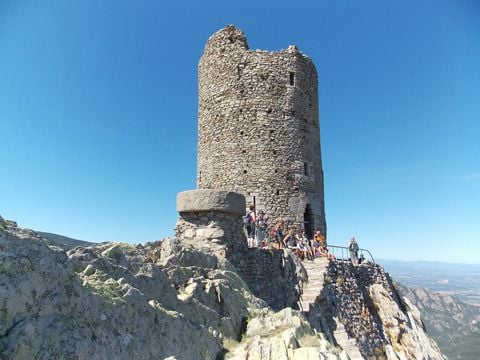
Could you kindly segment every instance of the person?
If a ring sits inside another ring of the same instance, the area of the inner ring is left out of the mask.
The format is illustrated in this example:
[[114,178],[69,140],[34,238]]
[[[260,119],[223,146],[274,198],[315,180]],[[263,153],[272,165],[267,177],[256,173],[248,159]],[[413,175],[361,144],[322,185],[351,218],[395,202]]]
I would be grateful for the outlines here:
[[300,236],[300,247],[301,249],[304,253],[304,257],[305,257],[310,260],[314,260],[314,253],[309,241],[308,237],[307,237],[305,229],[302,229]]
[[365,258],[363,254],[364,253],[362,253],[359,258],[359,265],[365,262]]
[[292,250],[296,250],[297,248],[297,241],[296,232],[294,227],[290,227],[290,228],[287,235],[284,237],[283,242],[285,245],[286,243],[286,247]]
[[274,229],[274,242],[276,243],[277,249],[282,249],[286,246],[285,245],[283,241],[284,235],[283,236],[284,225],[284,221],[283,219],[279,219],[276,224],[275,228]]
[[249,205],[246,212],[245,216],[243,218],[244,225],[247,233],[247,243],[249,248],[253,247],[254,243],[255,229],[255,206],[253,205]]
[[291,226],[288,233],[284,239],[284,244],[285,242],[287,248],[291,250],[296,256],[303,260],[306,255],[306,251],[302,246],[299,238],[296,232],[296,226]]
[[316,256],[325,257],[330,260],[334,260],[336,259],[334,255],[329,253],[328,249],[325,235],[323,234],[319,231],[317,231],[314,238],[314,246],[316,246],[316,250],[315,254]]
[[354,236],[353,236],[350,241],[349,245],[349,249],[351,262],[353,266],[358,266],[359,262],[358,259],[358,255],[359,247],[357,242],[356,241]]
[[266,245],[266,233],[268,224],[267,223],[267,219],[263,210],[259,210],[256,218],[255,225],[256,229],[255,230],[255,242],[257,246],[261,246],[263,249]]
[[312,249],[315,257],[319,257],[320,255],[320,235],[321,235],[319,231],[318,230],[315,234],[311,244]]
[[315,250],[315,255],[318,257],[327,257],[327,248],[325,236],[319,231],[317,231],[314,236],[313,246]]

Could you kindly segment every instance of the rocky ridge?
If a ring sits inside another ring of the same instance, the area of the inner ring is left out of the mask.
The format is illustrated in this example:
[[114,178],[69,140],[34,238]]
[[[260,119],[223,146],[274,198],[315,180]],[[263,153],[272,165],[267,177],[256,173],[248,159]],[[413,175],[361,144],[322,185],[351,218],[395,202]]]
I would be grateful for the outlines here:
[[[352,329],[350,313],[340,313],[349,300],[349,287],[342,288],[343,296],[338,292],[339,278],[333,278],[336,262],[327,264],[323,289],[319,289],[319,297],[314,296],[308,313],[286,308],[276,312],[264,301],[252,293],[236,268],[225,258],[186,247],[175,239],[155,243],[134,245],[115,243],[75,248],[68,251],[52,246],[36,232],[18,227],[14,222],[0,219],[0,357],[6,359],[48,359],[55,358],[78,359],[252,359],[353,359],[338,340],[336,321],[343,326],[348,337],[365,359],[438,359],[442,358],[423,330],[413,306],[402,309],[403,302],[390,293],[381,280],[359,292],[369,291],[373,300],[374,321],[379,323],[378,337],[381,341],[372,353],[364,350],[361,336]],[[352,274],[345,277],[347,284],[353,278],[359,287],[364,286],[352,269]],[[303,266],[291,258],[290,263],[298,267]],[[292,255],[287,252],[283,255],[288,259]],[[393,321],[388,328],[387,320]],[[413,339],[413,344],[404,339]]]
[[50,359],[55,358],[78,359],[161,359],[171,357],[178,359],[213,359],[240,355],[241,350],[233,350],[238,347],[252,351],[253,347],[247,345],[251,336],[256,339],[265,332],[252,326],[261,319],[291,334],[274,341],[272,346],[283,345],[276,350],[274,359],[288,358],[289,353],[302,347],[303,339],[307,339],[310,350],[320,357],[323,351],[329,359],[338,359],[341,351],[326,343],[325,339],[311,328],[298,311],[288,310],[275,314],[265,302],[254,296],[229,262],[210,255],[183,247],[173,239],[162,242],[135,246],[119,243],[112,243],[88,247],[77,247],[65,253],[57,247],[49,246],[45,240],[32,230],[18,228],[13,221],[2,221],[0,227],[0,358],[5,359]]

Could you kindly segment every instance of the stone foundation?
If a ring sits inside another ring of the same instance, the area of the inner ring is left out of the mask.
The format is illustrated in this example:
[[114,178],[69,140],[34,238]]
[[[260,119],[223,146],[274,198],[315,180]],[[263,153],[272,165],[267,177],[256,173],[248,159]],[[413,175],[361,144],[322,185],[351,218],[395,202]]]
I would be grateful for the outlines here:
[[280,309],[286,307],[295,307],[299,296],[297,287],[298,281],[297,272],[301,266],[297,264],[293,254],[280,250],[248,249],[242,219],[246,207],[244,195],[227,191],[203,189],[181,192],[177,196],[177,210],[180,215],[176,225],[176,237],[183,246],[201,251],[229,261],[238,271],[253,293],[258,297],[264,300],[274,309]]

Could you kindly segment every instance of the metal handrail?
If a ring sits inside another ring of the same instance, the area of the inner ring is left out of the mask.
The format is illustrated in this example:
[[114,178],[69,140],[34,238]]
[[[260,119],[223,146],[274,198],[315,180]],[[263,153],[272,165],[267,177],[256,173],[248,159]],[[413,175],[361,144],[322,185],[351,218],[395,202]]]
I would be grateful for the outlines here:
[[[350,257],[350,251],[348,247],[332,245],[327,245],[328,251],[338,259],[344,260],[348,260]],[[363,256],[363,258],[366,258],[363,253],[368,254],[368,255],[372,262],[372,263],[376,264],[375,263],[374,259],[370,251],[367,249],[360,248],[358,251],[359,255],[359,258]],[[338,252],[340,252],[340,257],[338,253]]]

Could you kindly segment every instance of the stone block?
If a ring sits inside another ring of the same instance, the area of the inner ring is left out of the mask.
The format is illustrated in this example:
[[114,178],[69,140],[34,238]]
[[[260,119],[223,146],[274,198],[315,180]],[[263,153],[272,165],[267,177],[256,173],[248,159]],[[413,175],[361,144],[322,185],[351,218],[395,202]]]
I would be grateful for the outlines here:
[[177,210],[179,213],[186,212],[200,212],[205,211],[222,212],[237,215],[244,215],[246,207],[245,197],[238,193],[220,190],[204,189],[199,189],[197,190],[193,190],[181,192],[177,194]]
[[217,228],[200,228],[202,229],[197,229],[196,234],[199,237],[210,239],[223,237],[224,233],[223,229]]

